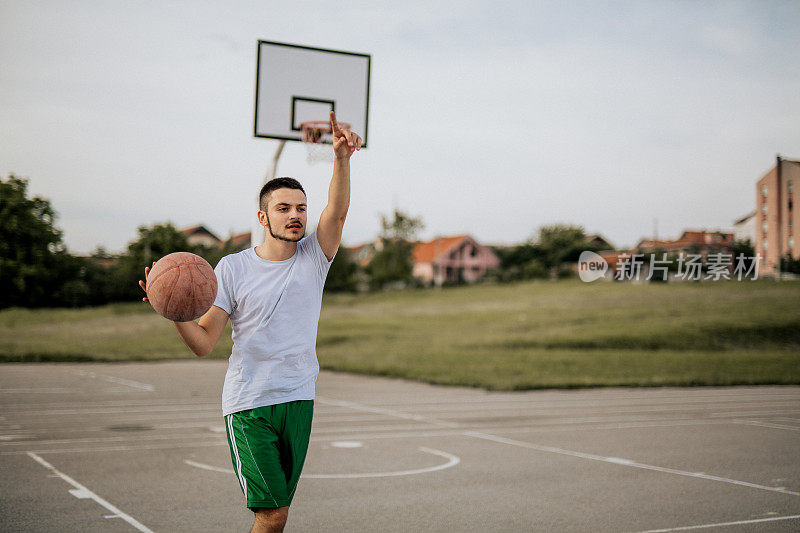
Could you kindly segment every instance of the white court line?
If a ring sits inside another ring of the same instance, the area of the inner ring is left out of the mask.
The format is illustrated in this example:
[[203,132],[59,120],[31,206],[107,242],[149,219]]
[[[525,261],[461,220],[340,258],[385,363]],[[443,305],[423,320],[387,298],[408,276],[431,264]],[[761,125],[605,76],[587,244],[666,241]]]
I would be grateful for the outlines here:
[[774,492],[796,496],[800,496],[800,493],[788,490],[783,487],[772,487],[696,472],[691,472],[649,465],[622,458],[606,457],[547,446],[538,445],[488,434],[470,431],[465,431],[464,434],[473,437],[545,452],[559,454],[643,469],[703,479],[727,483]]
[[[710,410],[719,411],[723,409],[740,409],[749,407],[753,404],[742,404],[738,405],[722,406],[717,405],[707,406],[698,406],[678,405],[658,407],[626,406],[612,406],[608,407],[600,405],[588,406],[580,411],[588,414],[597,413],[617,414],[636,413],[658,413],[681,412],[705,413]],[[496,406],[476,407],[465,413],[463,407],[455,406],[445,407],[441,409],[426,409],[425,412],[442,414],[453,413],[471,416],[482,413],[492,414],[501,411],[515,411],[538,416],[557,416],[564,411],[572,412],[573,406],[555,407],[542,407],[535,404],[524,406]],[[761,406],[778,409],[783,408],[800,407],[800,402],[785,402]],[[723,412],[719,414],[727,414]]]
[[141,390],[154,391],[155,387],[152,385],[131,380],[104,375],[89,371],[90,372],[82,371],[76,371],[75,374],[86,376],[92,378],[99,378],[105,381],[124,385]]
[[[561,391],[562,396],[557,396],[558,391],[521,391],[508,394],[493,392],[484,397],[473,395],[461,397],[456,397],[449,395],[434,399],[426,399],[418,401],[379,399],[370,400],[371,404],[378,406],[433,405],[453,403],[534,401],[553,406],[563,403],[588,402],[595,404],[608,401],[633,402],[654,402],[654,396],[659,393],[658,388],[652,388],[646,394],[636,395],[632,394],[621,396],[604,396],[587,400],[592,391],[588,393],[577,391]],[[716,389],[708,394],[690,391],[678,395],[655,396],[660,401],[664,403],[691,401],[707,401],[711,403],[718,401],[724,402],[759,401],[769,401],[773,399],[800,399],[797,386],[788,386],[784,389],[773,392],[761,392],[751,389],[733,390],[728,392]],[[565,397],[572,394],[578,397]]]
[[729,413],[712,413],[707,416],[711,417],[729,417],[731,416],[738,417],[761,416],[778,415],[800,413],[800,410],[783,410],[779,411],[753,411],[749,412]]
[[28,455],[43,466],[53,472],[54,475],[61,478],[74,487],[75,489],[68,491],[75,497],[81,499],[91,499],[114,514],[107,516],[105,518],[121,518],[136,529],[146,533],[153,533],[152,531],[129,515],[123,512],[113,505],[70,477],[59,471],[48,462],[33,452],[27,452]]
[[[420,424],[414,425],[406,425],[366,426],[334,427],[323,428],[317,427],[312,430],[312,434],[335,433],[342,433],[360,431],[372,432],[385,431],[408,430],[423,429],[427,426]],[[459,425],[457,426],[453,426],[453,429],[466,427],[463,425]],[[442,426],[446,428],[450,426]]]
[[[221,409],[219,404],[195,404],[193,405],[151,405],[147,406],[71,408],[36,410],[28,411],[21,409],[15,411],[23,413],[26,417],[35,416],[101,414],[175,412],[185,413],[194,412],[213,412],[221,415]],[[389,409],[368,407],[352,402],[343,402],[317,399],[320,403],[353,409],[354,410],[379,414],[412,420],[422,421],[442,427],[454,427],[458,424],[438,420],[432,417],[411,414]],[[762,415],[778,415],[800,413],[800,410],[781,410],[777,411],[734,412],[713,413],[706,415],[713,418],[728,417],[744,417]],[[598,409],[603,412],[611,415],[616,414],[679,411],[694,411],[690,409],[667,408],[663,409],[638,409],[633,408],[624,410],[612,409]],[[552,410],[515,408],[532,416],[557,415]],[[491,409],[481,410],[476,411],[494,411]],[[337,413],[326,413],[331,416]]]
[[790,426],[758,421],[752,420],[733,420],[732,422],[737,424],[758,426],[779,429],[789,430],[796,431],[800,431],[800,427],[796,426]]
[[[799,496],[800,493],[787,490],[783,487],[769,487],[752,483],[700,473],[677,470],[639,463],[627,459],[611,457],[605,457],[547,446],[543,446],[473,431],[465,430],[462,434],[473,437],[551,453],[555,453],[637,468],[721,482],[754,488],[767,491]],[[366,407],[352,402],[345,402],[351,406],[362,409]],[[416,420],[426,421],[426,417],[418,416]],[[391,411],[387,410],[387,414]]]
[[[431,454],[440,456],[448,459],[448,462],[435,466],[418,469],[400,471],[367,473],[341,474],[302,474],[302,478],[313,479],[346,479],[367,478],[390,477],[413,475],[432,472],[447,469],[460,463],[460,458],[446,452],[425,447],[419,447],[418,450]],[[204,464],[189,460],[184,460],[184,464],[211,471],[234,474],[233,469],[222,468]]]
[[[677,421],[673,423],[643,423],[613,424],[579,427],[495,427],[487,428],[475,425],[474,429],[490,429],[494,431],[505,433],[546,433],[562,431],[577,431],[605,429],[625,429],[638,428],[719,425],[726,425],[732,423],[726,420],[712,421]],[[311,442],[322,442],[342,440],[368,440],[463,436],[464,430],[470,428],[466,427],[462,429],[456,429],[409,431],[386,433],[343,433],[347,428],[339,428],[340,432],[332,435],[319,435],[317,429],[312,430]],[[131,445],[72,448],[57,448],[33,450],[40,453],[102,452],[107,451],[129,451],[155,449],[165,449],[222,445],[226,445],[227,441],[218,442],[171,444],[159,444],[139,446]],[[24,451],[0,452],[0,456],[5,455],[16,455],[27,453]],[[210,434],[200,435],[200,438],[214,438]],[[27,441],[26,446],[42,443]],[[167,438],[174,439],[181,438],[176,436]],[[184,434],[184,438],[192,438]]]
[[[37,429],[33,428],[19,431],[17,434],[21,436],[26,436],[35,435],[37,431],[45,431],[49,434],[53,435],[57,435],[74,433],[87,434],[95,432],[104,432],[108,431],[108,426],[82,426],[80,427],[54,428],[49,427]],[[174,429],[201,428],[220,427],[224,429],[224,424],[220,423],[223,417],[207,417],[207,421],[183,422],[156,424],[146,426],[155,432],[155,430]],[[125,418],[124,423],[128,423],[133,421],[129,418]]]
[[74,392],[82,390],[77,388],[13,388],[9,389],[0,389],[0,393],[10,393],[14,394],[21,393],[63,393]]
[[211,404],[201,405],[160,405],[129,407],[92,408],[74,409],[47,409],[49,410],[23,412],[25,416],[36,415],[69,415],[102,414],[136,413],[169,412],[214,411],[220,414],[218,418],[221,418],[221,408],[220,404]]
[[720,527],[750,524],[774,521],[796,519],[800,518],[800,515],[792,515],[794,516],[777,517],[729,522],[680,527],[674,528],[660,529],[643,531],[639,533],[660,533],[698,529]]
[[[665,427],[720,425],[730,425],[729,421],[680,421],[673,423],[645,423],[613,424],[578,427],[560,427],[556,426],[548,427],[495,427],[487,428],[475,425],[474,430],[487,429],[504,433],[548,433],[568,431],[581,431],[640,428]],[[461,430],[432,430],[414,432],[382,433],[374,433],[348,434],[344,433],[322,436],[315,436],[316,430],[312,431],[312,441],[360,440],[429,437],[462,436],[469,427],[465,427]]]
[[[165,404],[166,399],[144,398],[140,397],[123,400],[92,401],[90,402],[74,402],[64,401],[48,403],[37,403],[36,406],[41,412],[42,409],[91,408],[125,407],[142,406],[159,406]],[[220,403],[215,397],[201,397],[203,398],[183,399],[168,399],[169,405],[216,405],[222,408]],[[8,409],[13,412],[28,412],[30,406],[20,405],[11,405]]]
[[107,381],[114,383],[125,385],[130,387],[148,391],[155,391],[155,387],[153,385],[142,383],[136,381],[120,378],[109,376],[101,376],[101,378]]
[[350,408],[351,409],[396,417],[410,420],[421,421],[440,427],[458,427],[459,424],[452,423],[438,420],[433,418],[409,414],[390,409],[371,407],[352,402],[335,400],[317,396],[317,401],[325,405],[330,405]]
[[[527,401],[509,402],[497,402],[490,404],[477,401],[467,401],[455,404],[432,405],[423,407],[409,406],[415,412],[462,412],[465,404],[480,404],[475,407],[470,407],[471,411],[529,410],[551,412],[555,410],[571,410],[577,408],[582,408],[614,412],[627,412],[632,411],[653,412],[686,410],[687,411],[758,408],[800,407],[800,398],[781,401],[768,400],[753,402],[741,400],[737,402],[730,400],[729,406],[722,402],[694,402],[690,401],[682,402],[664,402],[668,405],[652,402],[633,402],[622,404],[609,404],[601,401],[567,405],[540,402],[533,399]],[[407,407],[400,405],[401,410]]]
[[[594,423],[586,429],[623,429],[625,424],[633,424],[629,427],[670,427],[674,425],[711,425],[732,423],[727,419],[704,419],[666,416],[662,417],[635,416],[615,417],[591,417],[564,419],[527,421],[524,427],[536,430],[553,426],[559,427],[558,431],[567,430],[581,430],[585,428],[575,426]],[[202,420],[195,422],[183,422],[148,424],[153,430],[191,428],[215,426],[225,427],[219,424],[221,417],[200,415],[180,414],[180,420],[195,418]],[[46,431],[54,435],[77,433],[85,434],[93,432],[107,431],[107,426],[82,427],[28,429],[17,431],[19,435],[28,436],[37,431]],[[344,421],[349,421],[350,417],[342,417],[342,419],[323,419],[315,414],[314,421],[315,429],[327,429],[324,424]],[[353,421],[377,421],[385,419],[387,415],[361,415],[353,417]],[[125,417],[125,423],[142,422],[153,422],[157,418],[153,415],[145,417]],[[458,427],[465,429],[475,429],[494,430],[495,427],[482,424],[471,424],[461,423]],[[338,426],[338,430],[342,432],[361,430],[361,428]],[[511,426],[496,426],[505,430]],[[500,416],[497,422],[506,422]],[[15,435],[10,430],[7,435]],[[373,428],[369,426],[367,431]]]
[[[165,440],[201,440],[209,437],[209,433],[195,434],[174,434],[170,435],[156,434],[143,434],[122,436],[106,437],[98,437],[71,439],[43,440],[31,440],[0,442],[0,449],[6,448],[7,449],[16,446],[25,446],[29,447],[33,445],[37,446],[59,444],[97,444],[119,442],[123,443],[127,442]],[[0,436],[0,441],[5,441],[7,436]],[[212,430],[221,433],[224,429],[221,431]]]
[[132,446],[119,446],[97,447],[49,449],[22,451],[16,451],[0,452],[0,456],[9,455],[19,455],[29,453],[45,454],[64,453],[110,452],[150,450],[161,449],[167,449],[190,448],[214,446],[229,446],[226,439],[221,440],[210,440],[206,442],[190,443],[161,444]]

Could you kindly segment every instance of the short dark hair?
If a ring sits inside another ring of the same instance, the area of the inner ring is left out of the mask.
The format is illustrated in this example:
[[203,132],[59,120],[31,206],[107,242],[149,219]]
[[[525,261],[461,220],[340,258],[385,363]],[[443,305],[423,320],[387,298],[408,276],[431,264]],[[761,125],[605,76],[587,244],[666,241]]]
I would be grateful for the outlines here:
[[301,184],[296,179],[289,177],[278,177],[267,182],[262,188],[259,195],[259,207],[262,211],[266,211],[268,199],[268,197],[272,191],[283,188],[294,189],[300,190],[304,195],[306,194]]

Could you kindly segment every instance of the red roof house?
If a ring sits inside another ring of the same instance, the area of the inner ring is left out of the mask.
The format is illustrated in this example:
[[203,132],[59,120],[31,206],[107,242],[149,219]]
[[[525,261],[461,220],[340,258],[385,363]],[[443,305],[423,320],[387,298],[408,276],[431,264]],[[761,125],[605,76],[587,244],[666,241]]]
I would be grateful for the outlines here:
[[642,240],[635,248],[640,252],[651,252],[659,250],[669,253],[678,254],[682,252],[686,254],[691,253],[699,254],[704,258],[710,253],[731,253],[734,239],[734,233],[715,231],[697,231],[687,230],[676,240]]
[[413,275],[424,283],[440,286],[447,282],[477,282],[485,275],[487,269],[499,266],[501,260],[488,248],[481,245],[469,235],[459,235],[450,237],[442,237],[427,242],[417,243],[412,251]]

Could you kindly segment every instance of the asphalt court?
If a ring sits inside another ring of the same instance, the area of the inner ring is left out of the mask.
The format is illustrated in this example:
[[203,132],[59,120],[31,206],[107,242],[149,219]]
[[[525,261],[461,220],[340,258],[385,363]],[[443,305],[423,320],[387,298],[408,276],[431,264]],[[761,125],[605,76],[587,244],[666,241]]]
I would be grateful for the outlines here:
[[[800,523],[800,387],[601,389],[507,393],[427,385],[399,380],[322,372],[318,381],[314,426],[307,463],[290,512],[288,531],[799,531]],[[1,365],[0,372],[0,528],[4,531],[248,531],[252,521],[232,470],[219,404],[226,361],[187,361],[154,363]]]

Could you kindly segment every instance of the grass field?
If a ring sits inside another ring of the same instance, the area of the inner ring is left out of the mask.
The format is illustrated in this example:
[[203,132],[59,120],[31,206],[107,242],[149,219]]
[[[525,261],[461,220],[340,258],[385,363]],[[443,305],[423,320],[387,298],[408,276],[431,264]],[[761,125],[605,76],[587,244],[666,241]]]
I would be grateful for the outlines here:
[[[511,390],[553,387],[765,384],[800,384],[800,282],[759,281],[663,284],[582,283],[578,281],[538,282],[354,295],[326,295],[319,328],[318,357],[324,369],[403,377],[427,382]],[[195,358],[183,344],[171,323],[157,316],[146,304],[133,303],[78,310],[34,310],[11,309],[0,312],[0,361],[117,361]],[[210,357],[226,357],[232,348],[228,329]]]

